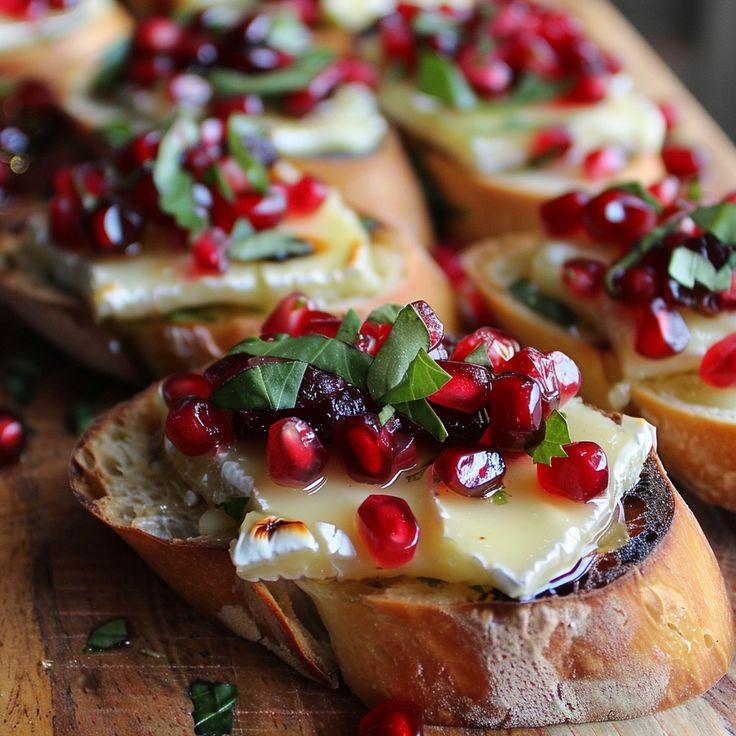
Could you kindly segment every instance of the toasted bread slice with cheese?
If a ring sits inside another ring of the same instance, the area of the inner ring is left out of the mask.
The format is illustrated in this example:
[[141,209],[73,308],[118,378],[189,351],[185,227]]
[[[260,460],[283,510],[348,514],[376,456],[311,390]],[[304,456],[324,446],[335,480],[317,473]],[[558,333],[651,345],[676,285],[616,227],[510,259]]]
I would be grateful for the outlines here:
[[390,697],[413,701],[423,707],[427,723],[479,727],[535,727],[557,723],[628,718],[663,709],[703,692],[726,672],[734,652],[733,617],[717,563],[695,519],[668,480],[653,451],[638,483],[623,499],[629,541],[611,552],[601,553],[583,578],[523,604],[488,588],[405,577],[357,581],[307,580],[246,583],[238,578],[228,554],[228,539],[198,536],[198,509],[186,506],[187,488],[162,452],[162,428],[166,410],[156,385],[100,418],[81,439],[73,454],[70,470],[71,485],[83,506],[118,533],[181,595],[203,613],[215,617],[243,637],[262,642],[301,673],[334,685],[333,655],[348,685],[370,706]]

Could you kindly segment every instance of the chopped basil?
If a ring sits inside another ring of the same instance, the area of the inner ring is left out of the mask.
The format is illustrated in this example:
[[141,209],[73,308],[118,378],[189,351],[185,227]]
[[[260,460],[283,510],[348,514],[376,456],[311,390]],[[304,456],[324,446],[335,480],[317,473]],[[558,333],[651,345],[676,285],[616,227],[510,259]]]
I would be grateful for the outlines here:
[[519,83],[512,91],[508,97],[506,103],[522,105],[542,102],[554,99],[564,91],[568,84],[548,80],[535,74],[529,73],[524,75]]
[[349,345],[354,345],[360,331],[362,324],[362,320],[355,310],[349,309],[345,315],[335,338]]
[[249,498],[247,497],[236,497],[220,504],[220,506],[226,514],[235,520],[238,524],[242,521]]
[[380,421],[381,426],[385,426],[388,421],[395,415],[395,408],[391,404],[387,404],[383,406],[378,415],[379,423]]
[[153,171],[153,179],[159,194],[159,205],[164,212],[173,216],[179,226],[189,231],[201,230],[207,223],[206,217],[195,202],[194,191],[195,179],[181,166],[181,159],[186,149],[198,141],[198,125],[191,119],[183,116],[176,119],[162,137]]
[[231,202],[235,200],[235,194],[229,181],[225,175],[221,167],[214,163],[208,170],[205,175],[208,183],[214,183],[220,193],[226,201]]
[[131,645],[126,623],[123,618],[116,618],[100,625],[91,631],[88,637],[86,645],[83,651],[86,653],[92,653]]
[[425,399],[420,399],[404,404],[395,405],[395,409],[406,416],[411,420],[425,429],[438,441],[442,442],[448,437],[448,433],[443,423],[431,406]]
[[368,233],[372,233],[381,226],[380,221],[370,216],[366,215],[360,215],[360,219],[361,223],[364,228]]
[[633,181],[614,185],[610,187],[605,191],[615,190],[629,193],[641,199],[652,207],[658,215],[662,212],[662,206],[659,200],[654,196],[638,182]]
[[417,77],[417,87],[419,91],[436,98],[448,105],[458,108],[470,108],[476,104],[476,97],[460,69],[454,62],[437,53],[425,52],[420,55]]
[[501,489],[495,492],[491,497],[491,502],[496,505],[506,505],[510,499],[510,495],[505,491]]
[[124,70],[129,54],[131,46],[131,38],[127,37],[106,48],[98,65],[98,70],[92,85],[92,92],[97,93],[104,92],[114,87],[116,83],[122,79]]
[[403,308],[403,305],[390,303],[392,304],[385,304],[375,309],[368,315],[367,320],[378,324],[394,324],[399,314]]
[[334,52],[324,49],[314,49],[297,58],[290,66],[283,69],[251,75],[229,69],[215,68],[209,72],[208,77],[215,93],[219,95],[232,95],[255,94],[266,96],[275,96],[299,91],[307,87],[314,77],[331,63],[335,57]]
[[177,323],[203,322],[207,323],[216,321],[216,317],[209,309],[205,308],[190,307],[188,308],[183,308],[171,311],[166,316],[166,320]]
[[442,585],[444,581],[439,579],[430,577],[422,576],[417,576],[417,580],[423,584],[428,586],[431,588],[436,588]]
[[228,151],[245,173],[248,180],[255,190],[262,194],[267,191],[269,184],[268,170],[264,163],[260,160],[248,149],[247,142],[249,138],[257,138],[263,136],[263,129],[257,122],[245,115],[233,114],[228,118],[227,127],[227,133]]
[[256,337],[246,338],[230,350],[230,354],[244,353],[255,356],[268,356],[306,362],[321,370],[341,376],[348,382],[361,389],[365,389],[368,370],[372,361],[370,356],[339,340],[317,335],[308,335],[297,337],[291,337],[287,335],[280,335],[272,340],[263,340]]
[[120,148],[128,142],[134,135],[136,128],[134,122],[130,119],[121,115],[109,121],[101,128],[97,129],[97,133],[101,135],[106,143],[113,148]]
[[480,343],[464,360],[464,362],[480,365],[492,368],[492,364],[488,354],[487,348],[485,343]]
[[568,425],[564,414],[557,410],[554,410],[547,419],[545,423],[545,432],[544,439],[536,447],[532,448],[529,452],[535,464],[541,464],[550,465],[553,457],[566,457],[567,453],[562,446],[571,443]]
[[238,690],[236,686],[221,682],[195,681],[190,686],[189,693],[194,709],[192,713],[195,735],[200,736],[223,736],[232,732],[233,722],[233,708],[238,699]]
[[714,292],[724,291],[730,287],[732,279],[732,267],[727,263],[717,271],[713,264],[701,254],[680,245],[672,252],[668,268],[669,276],[683,286],[692,289],[696,283],[702,285],[708,290]]
[[308,255],[314,252],[313,245],[307,241],[298,239],[286,231],[275,229],[249,233],[236,239],[234,232],[228,251],[229,260],[245,262],[270,259],[281,261],[293,257]]
[[302,53],[310,46],[310,35],[309,31],[295,12],[288,8],[272,15],[271,25],[264,43],[269,48],[279,50],[294,57]]
[[225,383],[212,394],[211,400],[218,408],[236,410],[276,410],[291,409],[295,407],[298,394],[308,364],[300,361],[265,363],[252,367],[236,375]]
[[702,197],[702,186],[701,181],[697,176],[688,182],[687,187],[686,193],[687,199],[693,202],[698,202]]
[[415,358],[411,361],[402,380],[382,397],[381,401],[390,403],[399,404],[425,398],[433,394],[451,380],[451,376],[438,365],[428,354],[424,349],[420,349]]
[[526,278],[518,278],[509,287],[509,293],[519,302],[546,319],[566,328],[574,327],[579,321],[574,311],[563,302],[551,296],[542,293],[537,286]]
[[723,202],[714,206],[700,207],[693,211],[690,216],[697,225],[707,232],[711,233],[724,243],[729,244],[736,244],[736,203],[728,202]]

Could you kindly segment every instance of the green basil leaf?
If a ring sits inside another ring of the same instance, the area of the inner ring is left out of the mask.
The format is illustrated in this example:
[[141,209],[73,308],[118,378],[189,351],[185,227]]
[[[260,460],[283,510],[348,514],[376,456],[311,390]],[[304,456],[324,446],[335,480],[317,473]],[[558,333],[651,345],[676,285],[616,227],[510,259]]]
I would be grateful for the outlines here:
[[659,214],[662,212],[662,206],[659,200],[655,197],[639,182],[631,181],[613,185],[605,191],[613,190],[618,191],[623,191],[632,194],[641,199],[648,204]]
[[574,327],[579,321],[574,311],[563,302],[540,291],[537,285],[524,278],[519,278],[509,286],[509,293],[519,302],[546,319],[566,328]]
[[255,137],[259,137],[264,134],[262,126],[246,115],[234,114],[228,118],[227,129],[227,139],[229,152],[245,173],[250,183],[257,192],[263,194],[268,190],[269,182],[269,176],[267,167],[251,153],[247,146],[247,139]]
[[547,419],[545,423],[545,436],[541,443],[529,451],[534,463],[550,465],[553,457],[566,457],[567,454],[563,447],[571,442],[568,425],[564,414],[557,410],[554,410]]
[[686,198],[692,202],[699,202],[702,197],[702,184],[700,178],[696,177],[689,181],[687,185]]
[[123,74],[130,52],[132,41],[130,37],[125,38],[107,47],[103,54],[101,59],[97,64],[97,72],[92,84],[92,92],[96,94],[107,91],[114,87],[123,78]]
[[224,174],[222,168],[216,164],[211,166],[207,173],[211,178],[226,201],[231,202],[235,200],[235,194],[227,178]]
[[250,75],[230,69],[216,68],[209,71],[208,78],[216,95],[234,95],[255,94],[266,96],[276,96],[305,89],[318,73],[328,66],[335,57],[334,52],[324,49],[315,49],[305,53],[296,59],[290,66],[283,69]]
[[226,501],[219,505],[227,515],[234,519],[238,523],[242,522],[245,511],[249,498],[247,497],[235,497]]
[[676,281],[687,288],[694,288],[696,283],[713,292],[719,292],[730,288],[732,271],[730,264],[726,264],[718,271],[711,262],[701,254],[682,246],[677,248],[672,252],[668,268],[669,275]]
[[354,345],[359,334],[362,324],[362,320],[355,310],[350,309],[345,315],[335,338],[349,345]]
[[396,411],[406,416],[413,422],[427,430],[436,439],[441,442],[448,438],[448,433],[443,423],[431,406],[424,398],[404,404],[400,404],[395,406]]
[[410,365],[420,350],[429,351],[429,335],[426,326],[412,306],[408,305],[401,309],[391,331],[375,357],[368,371],[367,385],[370,395],[374,400],[384,403],[384,397],[404,380]]
[[153,179],[159,195],[159,206],[166,213],[172,215],[179,226],[189,231],[199,230],[206,226],[207,220],[195,203],[193,188],[195,183],[193,177],[181,166],[181,160],[185,150],[198,141],[198,127],[193,120],[185,117],[178,117],[162,137],[153,170]]
[[237,241],[245,238],[255,232],[254,228],[248,220],[240,217],[235,223],[230,234],[231,241]]
[[706,207],[700,207],[693,211],[690,216],[698,226],[707,232],[711,233],[724,243],[729,244],[736,244],[736,203],[728,202],[723,202],[717,205]]
[[512,91],[504,103],[500,104],[508,104],[523,105],[542,102],[552,100],[561,94],[569,84],[551,81],[535,74],[529,73],[524,75],[519,83]]
[[399,314],[404,307],[404,305],[390,303],[384,304],[374,310],[368,315],[367,320],[378,324],[394,324]]
[[226,382],[212,394],[211,401],[220,408],[242,410],[278,410],[294,408],[305,371],[308,363],[298,361],[284,362],[266,363],[252,367],[238,374]]
[[231,261],[247,262],[261,260],[285,260],[291,257],[308,255],[314,252],[313,245],[307,241],[299,239],[284,230],[273,229],[250,233],[238,239],[233,238],[228,250],[228,256]]
[[430,11],[420,11],[414,18],[412,22],[412,28],[415,34],[422,35],[433,35],[439,33],[455,31],[458,27],[458,22],[454,20],[448,15],[441,12],[428,10]]
[[96,133],[98,133],[111,148],[120,148],[124,145],[134,136],[136,129],[134,121],[121,115],[105,123],[103,127],[96,129]]
[[272,340],[265,340],[255,337],[247,338],[231,349],[230,354],[244,353],[255,356],[269,356],[306,362],[321,370],[343,377],[348,383],[365,390],[367,376],[372,360],[370,356],[341,341],[318,335],[308,335],[297,337],[281,335]]
[[171,311],[166,316],[166,320],[177,323],[190,323],[199,322],[210,323],[216,321],[216,317],[211,309],[205,308],[190,307],[188,308],[183,308]]
[[417,355],[410,364],[401,382],[385,394],[381,400],[392,404],[399,403],[405,403],[430,396],[451,380],[451,376],[438,365],[428,354],[424,349],[420,349]]
[[92,653],[130,645],[130,641],[126,623],[123,618],[117,618],[97,626],[91,631],[88,637],[86,645],[83,651],[86,653]]
[[238,699],[238,691],[237,686],[222,682],[195,681],[190,686],[189,693],[194,709],[192,713],[194,724],[194,731],[197,736],[224,736],[232,732],[233,724],[233,708]]
[[472,107],[476,104],[476,96],[457,65],[452,61],[436,53],[425,52],[420,55],[417,77],[417,87],[419,91],[436,98],[453,107],[464,109]]
[[485,344],[481,342],[464,360],[464,362],[483,366],[491,368],[493,367]]
[[382,427],[394,416],[395,412],[395,408],[389,404],[384,405],[377,416]]
[[372,233],[381,226],[380,221],[373,217],[366,215],[360,215],[360,220],[363,227],[368,233]]

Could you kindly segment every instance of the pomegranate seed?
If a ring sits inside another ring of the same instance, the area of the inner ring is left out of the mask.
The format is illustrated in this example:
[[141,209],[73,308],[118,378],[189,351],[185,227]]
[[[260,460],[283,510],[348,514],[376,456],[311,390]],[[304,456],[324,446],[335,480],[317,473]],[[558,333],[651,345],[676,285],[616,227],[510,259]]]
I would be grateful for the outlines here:
[[21,419],[11,412],[4,409],[0,409],[0,468],[15,462],[19,459],[25,444],[26,438],[26,434]]
[[319,478],[328,460],[328,454],[311,426],[302,419],[291,417],[276,422],[269,427],[267,445],[267,461],[269,473],[272,480],[279,485],[295,487],[307,487]]
[[343,71],[339,64],[332,64],[321,71],[311,81],[306,89],[286,95],[283,100],[284,109],[287,114],[295,116],[301,116],[311,111],[317,103],[329,95],[335,87],[343,81]]
[[588,195],[582,192],[574,191],[543,203],[540,208],[540,216],[545,231],[550,235],[556,237],[572,236],[582,231],[582,213],[589,200]]
[[499,453],[480,446],[462,446],[458,447],[449,447],[442,450],[434,462],[434,471],[437,477],[451,490],[461,495],[472,497],[483,497],[498,489],[502,484],[506,468],[503,458]]
[[679,121],[680,116],[678,107],[673,102],[660,102],[658,105],[660,111],[664,119],[667,132],[672,132],[677,125]]
[[648,303],[656,296],[658,285],[658,279],[656,271],[650,265],[639,263],[625,270],[615,281],[617,293],[620,299],[637,303]]
[[137,241],[142,233],[144,224],[142,216],[137,212],[115,203],[103,204],[91,214],[91,222],[92,230],[96,244],[104,250],[121,250]]
[[272,184],[265,195],[253,193],[244,194],[237,198],[234,204],[234,208],[237,214],[247,219],[256,231],[265,230],[274,228],[282,221],[286,212],[287,202],[286,189],[278,184]]
[[294,292],[281,300],[263,323],[261,331],[263,335],[287,334],[294,336],[300,335],[310,312],[315,311],[316,305],[309,297],[300,292]]
[[215,407],[207,400],[195,397],[188,397],[181,400],[170,410],[165,423],[165,434],[180,453],[189,456],[201,456],[231,442],[232,435],[226,412]]
[[394,13],[383,18],[380,24],[380,35],[383,51],[388,60],[403,64],[409,68],[413,68],[416,58],[416,47],[411,30],[398,13]]
[[343,417],[337,422],[335,437],[349,476],[359,482],[375,484],[386,484],[401,470],[413,465],[416,460],[416,447],[412,436],[395,434],[392,430],[391,423],[381,427],[377,416],[373,414]]
[[327,196],[328,190],[327,186],[317,179],[309,175],[305,175],[297,182],[288,188],[288,211],[290,215],[301,216],[306,216],[311,214],[317,210],[322,204]]
[[488,399],[490,388],[490,375],[487,369],[482,366],[456,361],[438,360],[437,365],[451,375],[450,380],[437,391],[428,397],[431,402],[462,412],[471,413],[479,410],[485,405]]
[[460,340],[450,355],[450,359],[454,361],[463,361],[481,345],[485,347],[485,351],[493,371],[497,373],[501,371],[507,362],[520,348],[517,341],[498,330],[487,327],[481,327]]
[[572,295],[581,299],[591,299],[596,297],[602,292],[606,266],[599,261],[583,258],[574,258],[566,261],[563,266],[562,273],[562,280]]
[[390,700],[382,703],[375,707],[360,721],[359,736],[424,736],[422,708],[408,701]]
[[407,564],[414,558],[419,540],[420,532],[417,520],[408,504],[403,498],[382,494],[374,494],[367,497],[358,508],[358,530],[361,538],[376,562],[381,568],[392,569]]
[[498,96],[508,91],[513,81],[513,71],[507,63],[495,55],[482,53],[474,46],[468,46],[459,53],[458,58],[459,66],[470,85],[480,94],[490,97]]
[[197,238],[192,247],[192,253],[195,275],[210,275],[222,273],[227,270],[228,264],[225,251],[227,243],[227,237],[224,232],[217,228],[203,231]]
[[576,80],[571,90],[564,96],[563,101],[572,104],[593,104],[604,99],[607,92],[607,81],[606,77],[596,74],[584,74]]
[[665,167],[668,173],[681,179],[686,179],[697,176],[701,173],[705,163],[703,155],[695,149],[681,146],[667,146],[662,151],[662,159]]
[[541,37],[535,36],[530,33],[526,33],[518,35],[504,43],[499,50],[499,55],[517,74],[532,73],[548,78],[558,78],[562,71],[561,60],[549,43]]
[[160,131],[154,130],[137,136],[131,141],[120,151],[116,157],[116,164],[123,174],[131,173],[135,169],[141,166],[146,162],[155,160],[157,155],[161,137]]
[[572,398],[578,394],[582,383],[582,378],[581,373],[577,365],[571,358],[561,351],[552,351],[547,353],[547,357],[551,359],[554,364],[554,370],[557,377],[560,395],[560,408]]
[[338,59],[337,63],[345,83],[356,83],[363,84],[373,89],[378,86],[379,77],[376,68],[372,65],[359,59],[349,58]]
[[627,244],[635,242],[653,229],[657,221],[657,216],[653,207],[640,198],[630,193],[614,189],[610,189],[593,198],[585,207],[582,216],[583,223],[590,237],[600,242],[613,242]]
[[490,415],[489,436],[491,447],[503,450],[522,450],[537,443],[543,436],[542,398],[538,382],[526,376],[514,373],[505,373],[496,378],[492,385],[490,401]]
[[717,388],[729,388],[736,385],[736,332],[717,342],[707,350],[700,367],[700,378],[705,384]]
[[232,113],[243,113],[249,115],[259,115],[263,114],[264,108],[262,100],[258,95],[244,95],[219,98],[212,101],[209,108],[214,115],[221,119],[227,119]]
[[251,357],[244,354],[234,354],[225,356],[208,367],[204,372],[203,376],[213,391],[219,388],[227,381],[248,368],[250,364]]
[[560,398],[560,391],[554,361],[545,354],[531,347],[525,347],[514,355],[504,366],[504,370],[524,375],[536,381],[540,389],[543,408],[543,417],[545,418],[555,409],[559,406]]
[[533,162],[542,163],[548,160],[562,157],[570,148],[572,144],[572,139],[568,131],[564,127],[558,126],[553,127],[541,130],[534,136],[531,146],[531,158]]
[[684,320],[678,311],[670,309],[663,299],[657,297],[649,304],[639,308],[636,321],[635,348],[640,355],[652,359],[661,359],[669,357],[681,352],[685,349],[689,341],[690,333]]
[[181,26],[166,17],[153,17],[139,21],[135,29],[133,39],[134,44],[137,48],[150,54],[163,53],[168,53],[174,50],[181,41],[184,32]]
[[663,208],[671,207],[675,204],[680,193],[680,180],[673,176],[669,176],[648,187],[648,191],[656,198]]
[[53,239],[58,244],[64,246],[78,246],[85,242],[86,238],[81,226],[83,215],[81,204],[75,199],[61,195],[52,198],[49,207],[50,226]]
[[150,57],[146,56],[128,59],[127,75],[133,83],[144,87],[148,87],[152,86],[161,79],[167,78],[176,71],[171,57],[158,55]]
[[611,145],[598,149],[592,151],[585,156],[582,166],[583,173],[586,178],[593,180],[603,179],[614,175],[624,169],[627,162],[626,155],[623,149],[618,146]]
[[547,493],[564,497],[571,500],[584,503],[603,493],[608,486],[609,474],[607,456],[603,449],[595,442],[583,441],[562,446],[568,457],[553,457],[550,465],[537,464],[537,477],[540,484]]
[[209,101],[212,95],[212,88],[208,81],[198,74],[190,73],[184,73],[173,76],[168,82],[167,91],[170,99],[176,104],[180,104],[187,107],[196,108],[204,107]]
[[335,338],[342,322],[341,319],[330,313],[316,310],[307,312],[306,319],[300,331],[300,335],[315,334],[331,338]]
[[365,321],[361,327],[356,343],[356,347],[361,351],[375,357],[390,333],[393,326],[388,323],[378,323],[369,321]]
[[429,350],[436,348],[440,343],[444,335],[444,326],[434,311],[426,301],[420,300],[411,303],[410,305],[420,318],[428,330],[429,338]]
[[162,384],[162,395],[168,407],[172,407],[180,400],[187,397],[195,397],[205,399],[209,398],[212,389],[209,383],[204,376],[196,373],[175,373],[164,380]]

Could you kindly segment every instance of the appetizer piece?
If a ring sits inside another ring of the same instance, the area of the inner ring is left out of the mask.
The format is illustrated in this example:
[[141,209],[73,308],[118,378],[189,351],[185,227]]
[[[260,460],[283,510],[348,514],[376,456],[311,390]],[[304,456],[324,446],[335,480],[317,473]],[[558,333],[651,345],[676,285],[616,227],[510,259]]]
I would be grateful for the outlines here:
[[289,296],[264,323],[261,337],[247,338],[201,374],[175,374],[99,419],[81,440],[71,459],[71,483],[81,503],[124,538],[187,600],[249,639],[261,641],[304,674],[335,684],[335,661],[346,682],[369,706],[400,698],[423,710],[427,724],[513,728],[630,717],[669,707],[708,688],[726,672],[734,650],[732,613],[715,559],[695,520],[666,477],[653,450],[653,430],[644,420],[601,413],[576,398],[581,376],[572,360],[558,351],[542,354],[487,326],[461,339],[444,334],[442,323],[427,302],[382,306],[362,321],[354,312],[320,317],[333,328],[312,335],[292,319]]
[[667,467],[704,500],[736,509],[736,461],[731,450],[736,437],[736,372],[734,358],[736,324],[733,267],[736,263],[736,205],[730,199],[712,206],[699,206],[683,197],[677,179],[667,179],[647,191],[634,184],[611,188],[594,197],[575,191],[546,203],[540,211],[548,236],[513,236],[480,244],[465,254],[466,273],[483,292],[499,323],[523,342],[532,342],[544,348],[560,347],[577,361],[584,376],[582,395],[599,406],[618,409],[629,405],[659,428],[659,448]]
[[576,19],[562,10],[524,0],[483,0],[472,10],[444,10],[431,12],[407,3],[381,20],[381,43],[386,70],[378,97],[385,112],[405,133],[435,193],[446,236],[463,244],[488,236],[537,228],[537,205],[573,187],[598,189],[602,183],[634,179],[650,184],[663,174],[659,154],[665,138],[665,120],[658,106],[635,91],[620,62],[589,39]]
[[225,121],[213,117],[198,124],[186,116],[175,121],[163,135],[157,130],[138,136],[112,160],[94,162],[58,171],[47,214],[30,219],[26,238],[6,251],[0,277],[0,296],[24,319],[83,363],[130,381],[146,373],[160,376],[179,368],[196,366],[220,356],[235,341],[256,331],[264,316],[284,296],[297,288],[306,294],[290,306],[294,319],[308,313],[310,331],[320,332],[318,304],[367,312],[387,299],[407,300],[428,292],[437,296],[438,311],[452,323],[454,307],[450,286],[425,250],[402,235],[371,220],[365,221],[345,204],[339,192],[280,159],[273,145],[253,119],[234,114]]
[[95,67],[110,45],[114,45],[128,34],[132,23],[130,18],[122,6],[113,0],[6,0],[0,4],[0,75],[18,79],[34,79],[45,83],[61,98],[87,86],[93,78]]
[[373,89],[377,82],[377,71],[367,62],[314,44],[309,29],[288,8],[247,15],[201,13],[184,22],[165,17],[153,17],[138,22],[128,44],[109,67],[101,70],[98,82],[89,95],[68,101],[73,115],[90,126],[103,127],[117,136],[122,130],[163,122],[175,106],[197,115],[207,113],[224,119],[233,112],[245,113],[259,120],[269,132],[279,154],[340,190],[350,202],[369,215],[405,231],[427,247],[431,241],[431,232],[421,192],[398,140],[378,108]]

